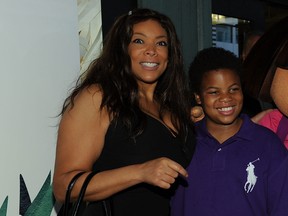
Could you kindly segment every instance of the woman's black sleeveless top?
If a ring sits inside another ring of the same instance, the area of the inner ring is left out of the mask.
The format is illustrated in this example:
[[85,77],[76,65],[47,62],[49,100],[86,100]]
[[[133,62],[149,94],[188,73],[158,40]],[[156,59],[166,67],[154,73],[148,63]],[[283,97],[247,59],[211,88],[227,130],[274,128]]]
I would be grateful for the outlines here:
[[[105,139],[105,144],[102,152],[98,160],[94,165],[94,170],[100,171],[113,169],[129,165],[142,163],[151,160],[162,157],[166,157],[171,159],[182,165],[183,167],[187,167],[192,157],[195,143],[194,136],[190,130],[186,143],[182,143],[178,137],[173,136],[170,130],[160,121],[146,114],[145,113],[146,123],[143,133],[134,139],[129,137],[127,129],[118,120],[117,124],[112,122],[109,127]],[[170,199],[182,177],[179,177],[170,189],[162,189],[158,187],[142,183],[125,190],[114,195],[110,198],[113,216],[166,216],[170,215]]]

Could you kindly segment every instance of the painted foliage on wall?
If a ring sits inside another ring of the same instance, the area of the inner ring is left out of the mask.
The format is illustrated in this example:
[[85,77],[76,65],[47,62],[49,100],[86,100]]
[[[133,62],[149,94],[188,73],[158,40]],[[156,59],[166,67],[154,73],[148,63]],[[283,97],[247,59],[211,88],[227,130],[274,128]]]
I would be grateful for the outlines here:
[[[52,212],[55,202],[55,200],[52,192],[51,177],[51,173],[50,171],[47,177],[40,190],[35,198],[32,202],[24,179],[22,175],[20,173],[19,182],[20,193],[19,208],[19,215],[24,216],[34,216],[38,215],[45,216],[50,216]],[[0,216],[7,216],[7,211],[9,199],[7,195],[0,209]]]
[[51,173],[50,171],[46,179],[37,195],[33,201],[32,203],[30,197],[30,196],[25,183],[24,179],[22,175],[20,175],[20,198],[19,215],[28,216],[34,216],[38,215],[45,216],[50,216],[53,208],[54,206],[55,200],[52,192],[51,177]]

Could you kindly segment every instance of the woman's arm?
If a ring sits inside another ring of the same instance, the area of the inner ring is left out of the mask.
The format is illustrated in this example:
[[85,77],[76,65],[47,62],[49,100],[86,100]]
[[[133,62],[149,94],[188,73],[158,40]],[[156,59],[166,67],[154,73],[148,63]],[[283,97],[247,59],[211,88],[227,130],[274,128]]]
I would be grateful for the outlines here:
[[[85,171],[88,173],[80,177],[75,186],[72,192],[71,197],[75,199],[85,178],[92,169],[93,165],[100,155],[104,145],[105,134],[109,126],[110,121],[108,113],[105,108],[100,111],[100,106],[102,98],[102,94],[96,86],[84,90],[76,97],[74,107],[65,111],[60,122],[57,142],[55,168],[53,180],[53,188],[54,194],[57,200],[63,202],[65,198],[66,189],[68,184],[75,174],[81,171]],[[160,158],[141,164],[137,164],[117,169],[100,172],[93,177],[87,189],[85,199],[88,200],[99,200],[110,196],[120,191],[139,183],[144,182],[163,188],[169,188],[179,174],[186,176],[187,173],[183,167],[177,163],[166,158]]]
[[288,116],[288,68],[285,69],[283,68],[278,67],[276,70],[271,86],[270,91],[271,97],[273,98],[274,102],[279,110],[285,115]]

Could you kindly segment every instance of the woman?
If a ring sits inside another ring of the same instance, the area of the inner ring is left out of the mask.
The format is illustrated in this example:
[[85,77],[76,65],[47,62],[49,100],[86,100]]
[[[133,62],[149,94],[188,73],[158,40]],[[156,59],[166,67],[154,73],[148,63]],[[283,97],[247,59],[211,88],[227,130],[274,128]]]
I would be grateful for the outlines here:
[[[92,62],[84,78],[80,78],[76,87],[64,104],[59,128],[53,188],[56,199],[63,202],[67,185],[74,175],[82,171],[89,173],[93,170],[100,171],[93,178],[87,189],[85,200],[96,201],[107,198],[111,201],[114,215],[146,215],[170,215],[170,198],[182,177],[188,176],[185,168],[190,162],[194,148],[194,137],[189,112],[188,92],[184,72],[180,44],[174,26],[168,17],[155,11],[147,9],[138,9],[118,18],[105,39],[102,52],[99,58]],[[72,198],[76,198],[85,175],[77,181],[72,193]]]

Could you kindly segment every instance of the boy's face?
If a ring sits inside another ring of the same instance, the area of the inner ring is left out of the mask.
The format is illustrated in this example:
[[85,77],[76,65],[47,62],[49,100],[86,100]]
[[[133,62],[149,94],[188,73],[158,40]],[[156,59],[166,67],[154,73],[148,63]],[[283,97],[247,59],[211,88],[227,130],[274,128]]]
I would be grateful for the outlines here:
[[195,96],[198,103],[202,104],[203,109],[207,118],[207,126],[217,126],[230,125],[234,123],[241,111],[243,103],[243,97],[240,80],[238,75],[233,71],[229,69],[220,69],[206,72],[202,80],[200,94]]

